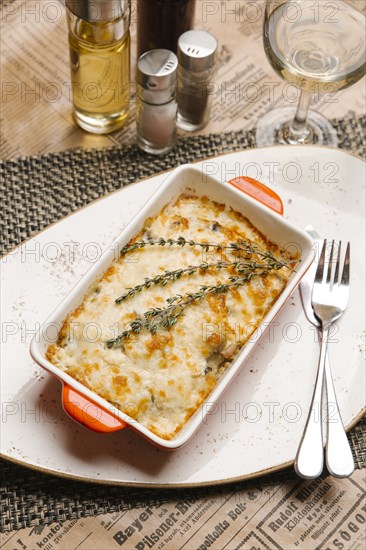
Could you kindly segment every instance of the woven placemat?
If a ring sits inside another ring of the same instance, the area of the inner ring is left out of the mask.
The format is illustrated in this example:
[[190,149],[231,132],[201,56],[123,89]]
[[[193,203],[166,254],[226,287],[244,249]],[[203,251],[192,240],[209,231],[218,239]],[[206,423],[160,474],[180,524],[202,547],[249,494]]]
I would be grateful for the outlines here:
[[[94,150],[73,150],[0,162],[0,205],[1,252],[5,253],[48,225],[100,197],[131,183],[186,162],[192,162],[217,155],[255,147],[254,131],[239,131],[180,139],[176,147],[166,156],[157,158],[144,154],[133,145]],[[30,470],[0,459],[1,476],[0,489],[0,530],[5,531],[84,517],[165,502],[176,498],[207,496],[225,493],[234,488],[228,485],[210,488],[178,489],[161,490],[114,487],[72,481]],[[346,119],[333,121],[338,133],[341,147],[361,156],[366,156],[366,120],[362,117],[351,116]],[[366,468],[366,420],[364,419],[348,434],[357,467]],[[297,479],[291,468],[280,473],[254,480],[235,484],[235,489],[272,485]]]
[[[0,222],[1,236],[1,245],[0,254],[10,250],[30,236],[73,211],[112,191],[144,178],[187,162],[192,162],[217,155],[255,147],[255,133],[251,130],[201,136],[180,139],[176,147],[168,154],[162,157],[150,156],[140,151],[135,145],[89,150],[79,149],[0,162],[0,196],[2,200]],[[366,118],[352,116],[348,118],[333,121],[338,133],[341,147],[361,156],[365,156],[366,146]]]

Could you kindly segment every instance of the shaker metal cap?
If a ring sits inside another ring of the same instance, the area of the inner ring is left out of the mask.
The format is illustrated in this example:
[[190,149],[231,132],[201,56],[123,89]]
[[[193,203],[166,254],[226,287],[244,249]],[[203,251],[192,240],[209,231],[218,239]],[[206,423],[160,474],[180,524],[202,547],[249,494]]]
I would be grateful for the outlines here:
[[136,82],[142,87],[148,90],[155,91],[161,91],[170,89],[175,87],[177,78],[178,59],[174,53],[165,49],[154,49],[143,54],[138,60],[136,72]]
[[178,55],[179,63],[185,68],[197,72],[212,68],[215,62],[215,56],[218,45],[217,41],[214,36],[206,31],[198,30],[190,30],[181,35],[178,40]]
[[66,0],[66,6],[74,15],[86,21],[93,22],[104,22],[113,20],[125,14],[130,8],[131,0]]

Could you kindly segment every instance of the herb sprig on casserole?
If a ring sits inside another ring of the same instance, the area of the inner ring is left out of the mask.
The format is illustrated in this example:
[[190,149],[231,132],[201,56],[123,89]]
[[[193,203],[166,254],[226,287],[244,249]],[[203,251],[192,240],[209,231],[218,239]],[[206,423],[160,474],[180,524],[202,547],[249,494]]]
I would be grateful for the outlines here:
[[85,297],[78,309],[69,315],[61,328],[57,343],[48,347],[47,358],[54,364],[164,439],[172,439],[202,403],[283,290],[298,258],[292,257],[269,241],[239,212],[203,197],[181,195],[176,201],[165,206],[157,216],[147,220],[142,231],[123,249],[121,255]]

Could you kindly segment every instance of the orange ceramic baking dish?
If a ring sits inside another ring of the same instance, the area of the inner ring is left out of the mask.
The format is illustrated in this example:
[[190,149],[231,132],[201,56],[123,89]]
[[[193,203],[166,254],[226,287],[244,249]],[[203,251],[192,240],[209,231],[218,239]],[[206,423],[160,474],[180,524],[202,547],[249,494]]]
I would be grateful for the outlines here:
[[103,275],[113,262],[116,247],[122,248],[141,231],[146,220],[157,215],[166,204],[183,194],[200,197],[204,196],[215,202],[223,204],[244,215],[265,237],[283,247],[290,243],[294,244],[301,253],[301,260],[291,275],[284,289],[262,321],[262,328],[267,327],[283,306],[313,261],[313,241],[306,232],[297,228],[282,217],[283,211],[282,201],[275,192],[263,184],[246,177],[239,177],[227,182],[209,176],[193,165],[182,165],[170,173],[158,189],[112,244],[71,291],[67,297],[45,321],[31,342],[30,353],[36,362],[59,379],[63,385],[62,400],[65,411],[77,421],[92,430],[103,433],[114,432],[128,427],[133,429],[159,447],[169,450],[177,449],[187,442],[202,423],[209,411],[209,407],[217,401],[260,340],[247,342],[233,360],[230,366],[224,373],[209,395],[173,438],[164,439],[87,387],[49,361],[46,356],[50,342],[45,340],[44,335],[48,332],[43,328],[51,323],[61,327],[67,317],[81,305],[87,292]]

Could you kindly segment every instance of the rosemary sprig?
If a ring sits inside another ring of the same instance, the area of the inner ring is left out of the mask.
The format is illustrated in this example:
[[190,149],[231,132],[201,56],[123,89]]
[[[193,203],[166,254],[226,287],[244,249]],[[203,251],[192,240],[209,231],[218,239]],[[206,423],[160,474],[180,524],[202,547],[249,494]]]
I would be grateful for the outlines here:
[[131,244],[127,245],[121,249],[121,255],[127,254],[127,253],[150,246],[171,246],[176,245],[182,247],[187,245],[191,247],[200,246],[205,249],[208,250],[210,246],[208,243],[198,243],[193,240],[189,239],[180,236],[176,239],[170,238],[166,239],[161,237],[156,239],[150,238],[146,240],[142,239]]
[[168,329],[176,324],[178,319],[183,313],[186,308],[193,303],[200,301],[210,295],[227,293],[234,288],[237,288],[247,283],[255,276],[267,276],[273,269],[268,267],[259,272],[254,272],[249,266],[242,276],[231,276],[228,283],[222,283],[210,286],[204,285],[200,287],[199,291],[182,295],[178,294],[167,299],[168,305],[164,308],[155,307],[148,310],[141,316],[137,316],[130,324],[130,328],[124,331],[118,336],[107,341],[106,345],[109,349],[121,343],[124,339],[128,339],[134,334],[138,334],[144,329],[151,333],[155,333],[160,328],[164,328]]
[[267,263],[265,264],[258,262],[243,262],[242,260],[230,262],[226,261],[220,261],[213,263],[202,262],[201,264],[173,270],[167,270],[160,274],[149,278],[145,278],[144,282],[139,284],[134,287],[126,289],[128,291],[115,300],[116,305],[124,301],[135,296],[138,293],[145,289],[147,289],[154,285],[166,286],[167,284],[178,280],[185,275],[191,276],[198,272],[206,272],[209,268],[214,268],[219,270],[232,268],[241,273],[247,270],[248,268],[254,271],[264,267],[277,270],[288,265],[291,262],[281,261],[272,257],[267,259]]
[[[144,282],[128,289],[126,293],[115,300],[116,305],[153,285],[160,285],[164,286],[170,282],[176,281],[185,275],[191,276],[200,270],[204,272],[210,268],[223,269],[234,268],[239,274],[228,278],[228,282],[221,283],[209,286],[204,284],[197,292],[191,292],[184,294],[176,294],[166,300],[168,305],[164,308],[155,307],[148,310],[142,315],[137,317],[129,324],[129,328],[125,330],[115,338],[109,339],[106,343],[107,348],[112,348],[133,335],[139,333],[144,329],[151,333],[155,333],[160,328],[169,328],[175,325],[178,319],[187,307],[193,303],[201,300],[212,294],[221,294],[226,293],[247,283],[255,276],[265,277],[272,271],[286,267],[292,271],[295,270],[290,266],[296,261],[277,259],[270,250],[261,251],[254,242],[243,240],[227,244],[202,243],[180,236],[176,239],[170,238],[142,239],[124,247],[121,251],[121,255],[150,246],[179,246],[200,247],[207,252],[211,248],[220,251],[228,251],[233,253],[245,252],[246,256],[234,261],[221,261],[213,263],[204,262],[200,264],[174,270],[167,270],[162,273],[150,278],[145,278]],[[265,262],[253,261],[253,254]]]
[[186,246],[193,247],[199,247],[206,251],[212,248],[218,251],[245,252],[251,255],[254,254],[264,258],[274,258],[273,254],[269,251],[263,252],[259,249],[256,244],[248,240],[241,240],[237,242],[233,242],[228,244],[223,244],[203,242],[199,242],[179,236],[177,239],[170,238],[166,239],[162,237],[156,238],[150,238],[146,240],[142,239],[124,247],[121,250],[121,255],[123,255],[136,250],[151,246],[166,246],[171,247],[174,245],[178,246],[182,248]]

